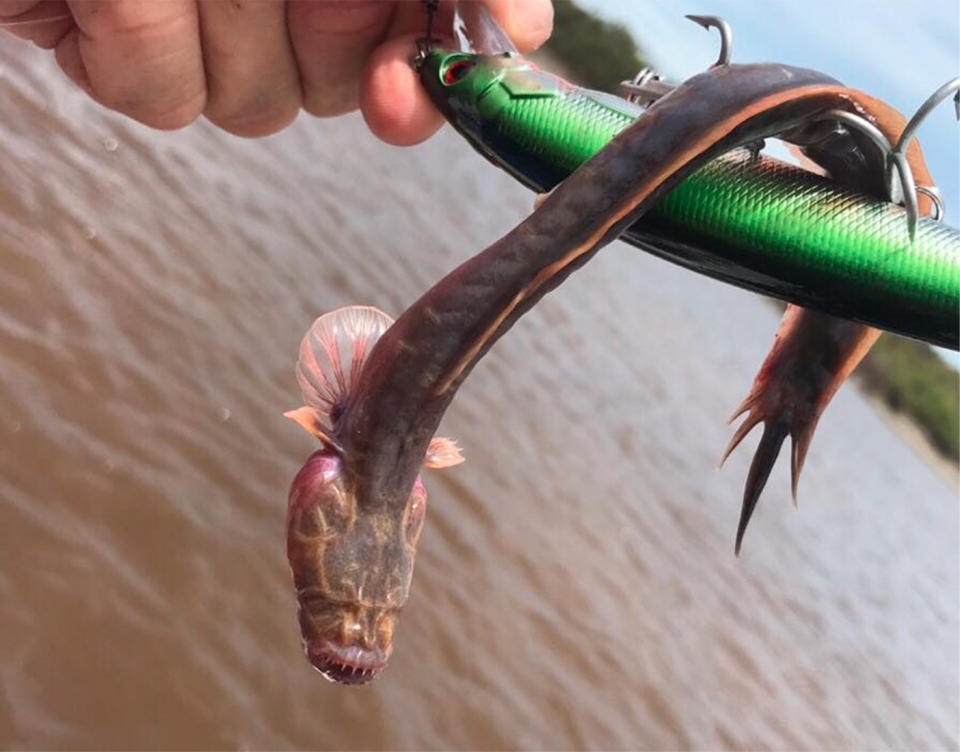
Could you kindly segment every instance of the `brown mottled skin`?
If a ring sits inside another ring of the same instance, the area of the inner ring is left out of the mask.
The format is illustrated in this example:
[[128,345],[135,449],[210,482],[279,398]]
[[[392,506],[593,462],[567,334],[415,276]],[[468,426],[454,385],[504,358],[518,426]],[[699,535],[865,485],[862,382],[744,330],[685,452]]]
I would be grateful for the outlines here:
[[418,477],[401,514],[390,508],[360,510],[355,497],[347,493],[341,459],[336,451],[326,447],[312,455],[293,481],[288,508],[287,550],[300,605],[299,620],[309,659],[324,674],[344,683],[364,683],[385,665],[392,650],[392,636],[399,611],[406,600],[412,574],[416,543],[422,530],[427,494]]
[[714,69],[690,79],[660,101],[551,193],[541,207],[511,232],[449,274],[410,307],[376,343],[352,390],[329,446],[312,457],[291,488],[289,527],[291,564],[297,585],[308,658],[330,679],[354,683],[370,680],[387,663],[397,614],[407,597],[425,498],[417,477],[427,446],[456,391],[477,361],[522,314],[628,227],[665,192],[706,161],[734,147],[794,127],[831,109],[852,107],[847,90],[820,73],[778,65],[732,65]]

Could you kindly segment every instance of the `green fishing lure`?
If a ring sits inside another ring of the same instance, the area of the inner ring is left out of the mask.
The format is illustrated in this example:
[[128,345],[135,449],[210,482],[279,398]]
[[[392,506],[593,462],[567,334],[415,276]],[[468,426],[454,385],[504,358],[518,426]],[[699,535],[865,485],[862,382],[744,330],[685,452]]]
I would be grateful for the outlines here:
[[[797,304],[958,350],[958,312],[960,308],[960,231],[931,219],[921,217],[911,240],[904,207],[844,187],[841,183],[747,149],[737,149],[705,165],[664,196],[645,217],[628,230],[623,240],[702,273]],[[482,55],[432,47],[420,62],[420,76],[434,103],[476,150],[536,192],[550,191],[646,110],[622,98],[581,88],[539,69],[516,54]]]

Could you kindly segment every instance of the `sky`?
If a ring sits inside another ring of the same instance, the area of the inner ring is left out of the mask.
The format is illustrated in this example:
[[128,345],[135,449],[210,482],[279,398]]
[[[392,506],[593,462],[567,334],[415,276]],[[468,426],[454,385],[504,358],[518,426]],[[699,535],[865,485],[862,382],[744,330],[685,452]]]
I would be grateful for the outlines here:
[[[927,0],[909,5],[900,0],[768,0],[762,4],[743,0],[578,0],[580,5],[627,26],[640,45],[643,54],[666,80],[681,81],[714,63],[720,46],[717,30],[706,31],[683,17],[687,14],[719,15],[733,27],[733,62],[775,61],[819,70],[849,85],[883,99],[909,117],[935,89],[960,73],[960,4],[955,0]],[[946,201],[946,221],[953,226],[960,224],[960,131],[951,102],[946,101],[931,113],[917,132],[928,163]],[[960,355],[951,351],[941,351],[951,363],[960,367]]]

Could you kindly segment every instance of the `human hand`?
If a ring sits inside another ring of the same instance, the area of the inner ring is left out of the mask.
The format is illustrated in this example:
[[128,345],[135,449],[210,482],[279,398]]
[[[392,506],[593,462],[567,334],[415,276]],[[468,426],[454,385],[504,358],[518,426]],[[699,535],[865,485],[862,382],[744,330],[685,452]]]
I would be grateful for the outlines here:
[[[0,0],[0,27],[54,52],[61,69],[96,101],[156,129],[183,128],[202,114],[220,128],[241,136],[256,137],[278,132],[294,120],[301,108],[316,116],[333,116],[361,108],[369,128],[384,141],[402,146],[426,140],[442,123],[408,64],[415,50],[414,40],[425,32],[425,8],[421,0]],[[547,40],[552,26],[551,0],[484,0],[521,51],[532,49]]]

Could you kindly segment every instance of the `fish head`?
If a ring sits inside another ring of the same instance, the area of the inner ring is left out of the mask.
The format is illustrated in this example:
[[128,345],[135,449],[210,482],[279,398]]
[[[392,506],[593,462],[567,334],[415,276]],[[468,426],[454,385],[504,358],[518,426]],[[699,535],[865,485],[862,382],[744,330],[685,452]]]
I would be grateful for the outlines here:
[[308,660],[328,679],[349,685],[370,682],[386,665],[393,648],[393,635],[400,611],[408,597],[417,544],[424,523],[427,493],[418,475],[405,505],[369,505],[357,499],[345,474],[342,459],[335,449],[325,448],[313,453],[292,483],[288,509],[288,555],[298,597],[300,627]]

